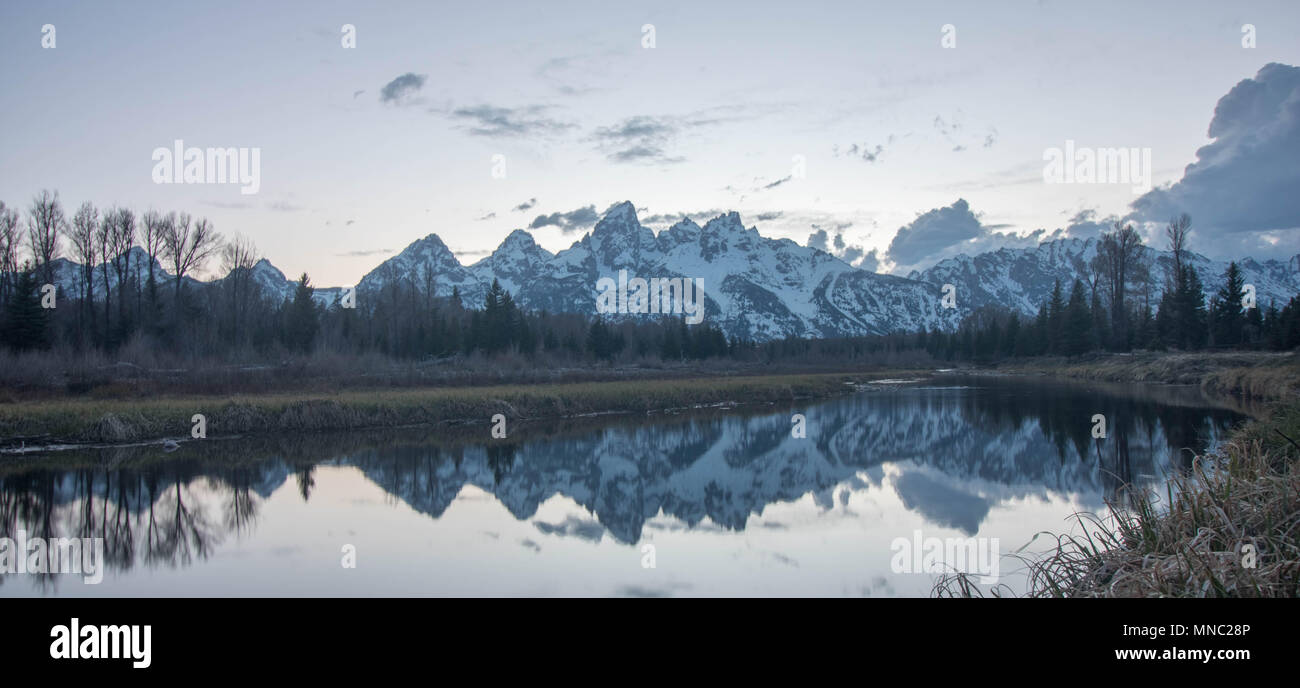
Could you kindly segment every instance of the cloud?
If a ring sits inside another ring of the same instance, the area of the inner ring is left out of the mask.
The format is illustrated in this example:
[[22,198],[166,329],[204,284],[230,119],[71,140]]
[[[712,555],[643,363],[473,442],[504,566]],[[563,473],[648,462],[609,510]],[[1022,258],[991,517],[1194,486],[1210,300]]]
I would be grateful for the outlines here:
[[787,176],[772,182],[763,186],[761,190],[768,190],[776,187],[786,183],[793,179],[793,175],[787,175]]
[[339,257],[364,257],[378,255],[386,255],[395,252],[391,249],[386,249],[360,250],[338,253],[334,254]]
[[427,76],[408,72],[395,78],[384,86],[380,92],[380,102],[400,103],[406,101],[409,96],[422,88],[427,80]]
[[1085,239],[1098,237],[1101,233],[1111,231],[1114,223],[1120,219],[1113,215],[1105,218],[1097,219],[1097,212],[1092,209],[1084,209],[1075,214],[1070,220],[1063,233],[1071,238]]
[[834,228],[835,232],[833,236],[826,229],[814,224],[814,232],[808,237],[807,246],[824,251],[851,265],[870,271],[875,272],[879,266],[880,261],[876,250],[868,252],[860,245],[848,243],[844,237],[843,230],[851,227],[852,223],[838,223]]
[[[834,157],[838,157],[842,154],[849,157],[859,157],[864,161],[870,163],[876,162],[885,149],[882,144],[876,144],[874,147],[866,143],[860,144],[854,143],[851,144],[841,152],[838,144],[832,147],[832,152]],[[892,134],[889,139],[890,144],[896,139]]]
[[490,137],[507,137],[532,136],[558,133],[574,127],[574,124],[557,120],[543,115],[550,108],[540,105],[533,105],[516,108],[498,107],[484,104],[470,107],[463,107],[452,110],[450,116],[455,119],[469,122],[466,129],[471,135]]
[[[1185,211],[1193,218],[1193,244],[1201,249],[1252,246],[1263,249],[1280,246],[1294,251],[1300,218],[1300,167],[1295,161],[1300,157],[1300,68],[1271,62],[1259,70],[1255,77],[1242,80],[1217,102],[1208,132],[1213,141],[1197,150],[1196,161],[1188,165],[1179,181],[1166,188],[1154,189],[1135,200],[1132,218],[1152,222],[1164,222]],[[1273,232],[1271,238],[1241,234]]]
[[266,204],[266,207],[277,212],[297,212],[303,209],[301,206],[294,205],[284,201],[273,201]]
[[357,97],[365,92],[364,89],[360,89],[362,90],[355,90],[352,95],[353,99],[357,98]]
[[993,231],[1009,225],[984,225],[964,199],[958,199],[953,205],[928,211],[909,224],[900,228],[888,247],[887,256],[894,264],[894,272],[902,274],[934,263],[961,253],[972,255],[1009,247],[1029,247],[1045,241],[1064,237],[1064,232],[1060,230],[1050,233],[1041,228],[1023,235]]
[[967,201],[959,198],[952,206],[934,209],[923,214],[910,224],[900,228],[889,245],[888,255],[895,263],[907,265],[918,263],[942,252],[949,247],[978,238],[984,231],[978,219],[970,210]]
[[609,161],[621,163],[674,163],[684,161],[682,157],[669,155],[667,150],[672,140],[680,133],[682,125],[672,118],[644,116],[634,116],[610,126],[597,128],[592,137],[597,143],[598,149],[603,152]]
[[494,212],[490,212],[478,218],[478,221],[483,221],[495,218],[497,214]]
[[511,209],[516,212],[525,212],[531,209],[537,205],[537,199],[533,197]]
[[706,210],[690,212],[686,211],[673,213],[643,214],[639,212],[639,223],[644,226],[657,225],[672,225],[685,219],[710,218],[725,214],[729,211],[714,208]]
[[593,204],[567,212],[557,212],[546,215],[539,215],[529,224],[529,229],[538,229],[550,226],[558,227],[565,233],[582,230],[593,225],[600,219]]
[[771,212],[762,212],[757,215],[757,221],[770,221],[778,219],[784,215],[783,211],[773,211]]
[[534,526],[543,534],[575,537],[593,542],[600,542],[605,532],[605,527],[595,520],[585,520],[569,514],[562,522],[555,524],[539,521],[533,521]]

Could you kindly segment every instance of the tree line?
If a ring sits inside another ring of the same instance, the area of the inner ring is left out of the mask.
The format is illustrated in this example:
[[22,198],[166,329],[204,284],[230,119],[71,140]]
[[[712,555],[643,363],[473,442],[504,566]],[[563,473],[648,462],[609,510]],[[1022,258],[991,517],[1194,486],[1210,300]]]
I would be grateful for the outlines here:
[[[1068,285],[1058,283],[1033,317],[996,305],[975,310],[954,330],[821,339],[793,338],[757,343],[730,336],[707,322],[689,326],[682,318],[610,319],[597,315],[521,310],[510,292],[494,281],[481,302],[465,305],[458,290],[439,295],[429,276],[423,284],[399,276],[359,299],[354,309],[320,302],[306,273],[288,298],[266,293],[252,275],[259,258],[255,244],[239,236],[226,240],[209,221],[182,213],[136,212],[124,207],[99,208],[84,202],[68,219],[56,192],[42,191],[30,202],[24,227],[18,210],[0,204],[0,343],[12,350],[115,351],[128,345],[181,357],[203,357],[234,362],[274,360],[283,356],[324,351],[345,355],[377,354],[402,359],[511,355],[573,361],[700,360],[714,358],[767,362],[787,360],[855,362],[897,353],[925,354],[936,360],[992,361],[1004,358],[1142,349],[1291,349],[1300,344],[1300,300],[1262,308],[1248,304],[1246,286],[1236,262],[1228,266],[1223,287],[1207,299],[1201,277],[1187,259],[1188,215],[1173,219],[1165,229],[1173,264],[1158,295],[1141,237],[1131,225],[1118,224],[1101,236],[1095,257],[1074,267],[1081,278]],[[72,294],[57,294],[57,308],[42,307],[42,284],[71,284]],[[190,278],[215,258],[226,276],[205,284]],[[55,276],[55,264],[66,244],[77,274]]]

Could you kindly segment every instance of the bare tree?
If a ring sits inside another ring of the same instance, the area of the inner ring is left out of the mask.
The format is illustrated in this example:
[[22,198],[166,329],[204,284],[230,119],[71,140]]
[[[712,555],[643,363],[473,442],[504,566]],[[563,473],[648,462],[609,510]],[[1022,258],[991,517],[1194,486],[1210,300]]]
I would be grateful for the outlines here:
[[1186,249],[1186,244],[1190,230],[1191,220],[1190,216],[1186,213],[1170,220],[1165,232],[1169,242],[1169,249],[1173,254],[1174,268],[1173,273],[1169,277],[1170,284],[1166,284],[1166,290],[1171,291],[1176,290],[1181,281],[1183,274],[1183,253]]
[[10,289],[18,269],[18,256],[20,245],[20,237],[18,228],[19,218],[18,210],[8,207],[0,200],[0,304],[7,302]]
[[148,260],[148,289],[151,306],[156,308],[157,300],[155,265],[162,252],[167,233],[168,222],[172,219],[172,215],[164,215],[152,209],[142,215],[143,244]]
[[109,267],[113,258],[114,238],[116,234],[116,225],[119,213],[116,208],[107,208],[101,216],[100,222],[95,234],[95,246],[98,252],[105,297],[104,312],[104,340],[106,344],[109,339],[111,330],[110,316],[111,310],[111,297],[112,291],[109,276]]
[[1121,349],[1126,348],[1128,341],[1128,324],[1127,295],[1131,284],[1144,279],[1141,258],[1142,239],[1132,226],[1116,222],[1112,233],[1103,234],[1092,266],[1098,270],[1109,293],[1114,347]]
[[220,248],[221,238],[207,219],[201,219],[191,225],[191,216],[183,212],[172,222],[168,223],[166,235],[163,242],[163,253],[171,264],[175,281],[176,299],[179,306],[184,276],[192,270],[201,269],[202,265]]
[[[88,313],[93,331],[93,291],[94,268],[97,262],[96,231],[99,225],[99,213],[92,203],[84,202],[74,214],[69,238],[72,245],[73,258],[82,265],[81,292],[82,305],[80,311],[83,317]],[[85,336],[84,322],[81,335]]]
[[222,249],[222,268],[226,273],[223,286],[229,297],[230,313],[229,312],[232,340],[237,346],[241,344],[242,327],[254,297],[253,268],[259,259],[255,243],[237,233]]
[[118,279],[119,299],[119,326],[125,326],[127,322],[127,314],[128,292],[130,277],[131,250],[135,243],[136,230],[134,213],[130,209],[120,208],[113,226],[114,230],[111,237],[111,248],[113,255],[113,267]]
[[66,228],[66,219],[56,191],[43,190],[34,198],[29,210],[28,225],[28,234],[30,246],[38,269],[45,283],[54,283],[52,260],[57,257],[60,232]]

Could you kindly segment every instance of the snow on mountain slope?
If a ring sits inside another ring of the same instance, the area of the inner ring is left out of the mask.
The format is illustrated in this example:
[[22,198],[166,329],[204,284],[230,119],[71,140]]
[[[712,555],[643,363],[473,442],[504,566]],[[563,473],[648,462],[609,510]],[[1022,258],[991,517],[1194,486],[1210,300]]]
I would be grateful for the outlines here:
[[[962,255],[942,261],[923,271],[913,271],[908,278],[935,285],[952,284],[957,288],[958,306],[964,310],[977,308],[989,304],[998,304],[1032,314],[1049,298],[1056,280],[1060,280],[1066,295],[1076,277],[1087,283],[1088,264],[1097,252],[1097,239],[1076,239],[1052,240],[1031,248],[1015,249],[1008,248],[972,256]],[[1262,262],[1247,258],[1237,262],[1246,283],[1256,286],[1258,304],[1263,308],[1274,302],[1280,307],[1300,291],[1300,273],[1290,265],[1274,260]],[[1188,252],[1184,258],[1196,269],[1204,284],[1207,298],[1215,293],[1223,284],[1228,262],[1211,260],[1201,255]],[[1153,309],[1172,269],[1173,254],[1147,246],[1144,257],[1151,262],[1154,280],[1151,297]]]
[[458,288],[466,304],[476,304],[496,277],[523,308],[595,314],[596,281],[605,276],[617,280],[624,269],[629,277],[703,279],[706,320],[721,327],[726,334],[761,340],[793,336],[824,337],[869,334],[956,324],[959,312],[941,309],[939,289],[918,281],[860,271],[826,253],[791,241],[763,238],[754,227],[746,228],[734,211],[711,220],[702,227],[687,219],[656,235],[638,222],[633,204],[625,202],[612,207],[587,236],[554,255],[537,246],[528,233],[517,229],[489,256],[468,267],[462,266],[434,234],[416,242],[366,276],[357,292],[364,295],[399,280],[419,290],[431,285],[437,295],[449,295],[452,287]]
[[[703,281],[705,321],[720,327],[727,335],[762,341],[789,337],[836,337],[955,327],[962,317],[979,307],[995,304],[1033,314],[1049,296],[1057,279],[1067,291],[1075,278],[1085,278],[1098,246],[1095,239],[1059,239],[1021,250],[1008,248],[972,256],[960,255],[903,278],[856,269],[827,253],[786,239],[765,238],[733,212],[717,216],[702,226],[687,218],[657,234],[639,223],[634,205],[627,201],[611,207],[588,234],[555,255],[538,245],[527,231],[515,230],[488,256],[466,267],[435,233],[427,235],[368,272],[356,286],[361,303],[394,288],[447,297],[458,291],[465,306],[479,307],[493,279],[498,280],[524,309],[596,314],[597,280],[621,276]],[[1259,305],[1283,304],[1300,291],[1300,262],[1258,261],[1248,258],[1238,261],[1247,283],[1255,285]],[[253,277],[264,295],[279,302],[292,296],[297,284],[263,258],[253,267]],[[1188,259],[1200,274],[1209,296],[1221,286],[1227,263],[1191,253]],[[1145,248],[1155,274],[1153,306],[1173,262],[1170,252]],[[54,264],[59,283],[71,293],[79,293],[80,265],[60,258]],[[342,289],[316,288],[315,300],[326,307],[338,303]],[[131,271],[145,278],[148,257],[137,247],[133,249]],[[956,286],[957,308],[944,310],[941,299],[944,284]],[[155,275],[161,284],[173,279],[155,262]],[[221,279],[205,283],[186,278],[191,287],[221,284]],[[655,318],[659,315],[621,314],[613,318]],[[102,274],[96,270],[96,294],[102,294]],[[110,268],[109,283],[115,289],[117,277]]]

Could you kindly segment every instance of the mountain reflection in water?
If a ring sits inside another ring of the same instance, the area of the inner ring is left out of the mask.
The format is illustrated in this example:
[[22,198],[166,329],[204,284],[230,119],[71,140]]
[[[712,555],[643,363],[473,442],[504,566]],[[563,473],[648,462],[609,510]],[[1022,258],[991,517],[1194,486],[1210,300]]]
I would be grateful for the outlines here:
[[[923,527],[941,536],[1024,537],[1026,533],[1069,526],[1060,519],[1074,510],[1100,511],[1132,485],[1154,485],[1222,436],[1243,415],[1208,403],[1192,390],[1161,388],[1141,391],[988,378],[941,378],[908,385],[868,385],[857,393],[828,401],[702,412],[513,425],[508,440],[489,441],[487,425],[187,442],[170,455],[154,445],[0,460],[0,537],[103,537],[109,573],[103,585],[83,587],[68,576],[0,575],[0,594],[107,594],[122,585],[123,594],[296,594],[284,579],[312,578],[312,566],[338,565],[338,543],[356,539],[362,557],[377,551],[430,568],[397,586],[396,594],[675,594],[842,594],[825,581],[765,573],[777,566],[815,576],[787,552],[747,556],[781,531],[786,551],[807,542],[806,561],[839,552],[845,562],[867,556],[859,593],[916,594],[925,584],[893,585],[881,543]],[[613,557],[636,568],[642,542],[660,542],[668,532],[708,534],[711,548],[728,547],[754,585],[718,590],[678,557],[673,581],[656,588],[637,584],[635,572],[600,573]],[[443,569],[468,533],[506,550],[463,549],[464,557],[490,558],[512,570],[468,588],[426,572]],[[456,533],[429,535],[419,552],[401,552],[401,540],[352,535],[366,525],[392,518],[394,508],[416,515],[386,527],[424,538],[429,521],[458,528]],[[530,579],[554,574],[530,571],[531,561],[562,556],[584,559],[583,587]],[[303,588],[302,594],[391,594],[380,577],[358,584],[334,573]],[[461,502],[482,495],[505,509],[477,514],[473,533],[449,518]],[[246,569],[192,576],[183,572],[238,554],[251,561]],[[833,515],[863,535],[818,535],[817,522]],[[1002,510],[1023,523],[1024,531],[989,531],[992,512]],[[338,481],[339,498],[323,503],[313,493],[325,472]],[[387,514],[363,507],[374,485],[383,491]],[[807,438],[791,437],[793,413],[807,418]],[[1106,415],[1107,438],[1092,439],[1093,415]],[[589,548],[550,555],[560,540]]]

